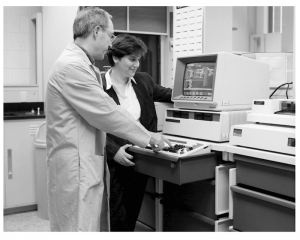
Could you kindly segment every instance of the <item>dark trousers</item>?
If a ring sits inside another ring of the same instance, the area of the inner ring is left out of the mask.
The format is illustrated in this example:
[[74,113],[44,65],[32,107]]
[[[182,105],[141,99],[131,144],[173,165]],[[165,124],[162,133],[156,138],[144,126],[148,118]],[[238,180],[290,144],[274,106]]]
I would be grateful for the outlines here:
[[134,171],[134,167],[126,167],[121,165],[117,163],[113,160],[109,159],[108,164],[110,172],[110,218],[111,230],[112,232],[119,231],[134,231],[136,223],[140,210],[143,200],[143,198],[148,179],[148,176],[138,173]]

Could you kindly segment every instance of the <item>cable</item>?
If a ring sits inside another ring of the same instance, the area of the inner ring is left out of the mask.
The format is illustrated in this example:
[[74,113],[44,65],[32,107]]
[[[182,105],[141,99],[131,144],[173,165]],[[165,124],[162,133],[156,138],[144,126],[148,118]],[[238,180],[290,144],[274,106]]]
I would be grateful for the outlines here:
[[[289,84],[293,84],[293,82],[289,82],[291,83],[285,83],[276,88],[269,97],[270,100],[271,98],[276,91],[283,86],[288,84],[288,88],[289,88]],[[287,91],[286,94],[286,95],[288,99]]]
[[289,99],[288,96],[288,92],[290,83],[288,83],[288,86],[286,91],[286,95],[287,99]]

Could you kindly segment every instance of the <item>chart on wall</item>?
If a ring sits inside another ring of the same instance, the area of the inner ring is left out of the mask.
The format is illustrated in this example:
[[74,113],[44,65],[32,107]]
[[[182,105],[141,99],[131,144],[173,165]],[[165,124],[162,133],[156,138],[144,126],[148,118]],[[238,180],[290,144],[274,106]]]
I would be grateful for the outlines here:
[[175,6],[174,9],[174,41],[173,48],[175,56],[179,56],[183,55],[185,56],[197,54],[202,54],[202,50],[203,18],[204,8],[201,6]]

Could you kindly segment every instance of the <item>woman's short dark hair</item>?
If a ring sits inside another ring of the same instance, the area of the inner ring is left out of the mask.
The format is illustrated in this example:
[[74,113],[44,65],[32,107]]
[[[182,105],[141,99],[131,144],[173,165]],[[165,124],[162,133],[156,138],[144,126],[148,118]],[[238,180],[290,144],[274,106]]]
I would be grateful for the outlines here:
[[140,39],[132,35],[126,34],[119,34],[113,42],[111,48],[108,50],[107,55],[108,60],[109,64],[113,67],[115,64],[113,60],[113,57],[121,58],[125,56],[126,55],[137,54],[143,56],[147,53],[147,48],[143,41]]

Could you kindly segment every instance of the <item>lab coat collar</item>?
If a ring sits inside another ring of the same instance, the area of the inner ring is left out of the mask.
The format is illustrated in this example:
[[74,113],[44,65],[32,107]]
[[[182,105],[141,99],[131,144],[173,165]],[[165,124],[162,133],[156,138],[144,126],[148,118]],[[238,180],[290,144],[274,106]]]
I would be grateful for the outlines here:
[[88,52],[88,51],[81,46],[75,43],[77,46],[83,50],[89,59],[92,64],[95,65],[95,60]]
[[66,49],[73,52],[77,54],[86,62],[90,65],[94,65],[92,63],[85,52],[78,46],[73,42],[68,44]]
[[[109,90],[112,86],[111,77],[110,79],[110,74],[109,74],[112,69],[110,69],[106,72],[105,76],[106,82],[106,90]],[[136,84],[137,84],[134,78],[132,77],[128,80],[135,83]]]

